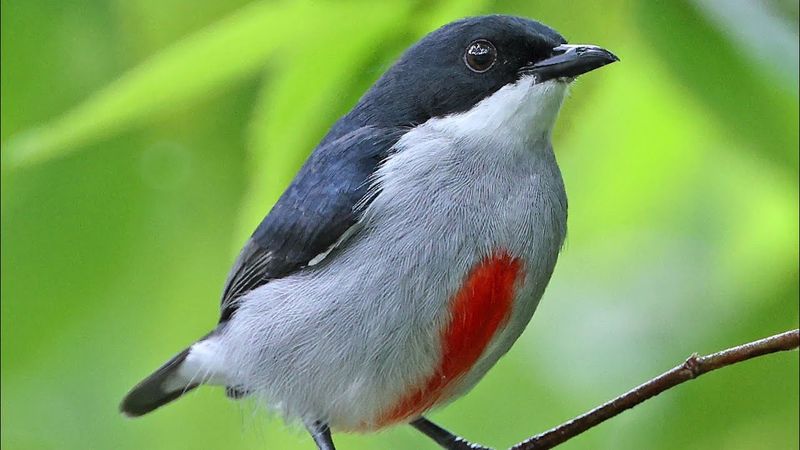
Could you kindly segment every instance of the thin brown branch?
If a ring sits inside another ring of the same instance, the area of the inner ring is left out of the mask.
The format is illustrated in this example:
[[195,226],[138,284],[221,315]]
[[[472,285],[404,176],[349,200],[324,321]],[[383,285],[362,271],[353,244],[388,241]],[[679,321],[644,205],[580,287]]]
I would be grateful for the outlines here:
[[707,356],[699,357],[695,354],[691,356],[682,364],[612,400],[584,414],[554,428],[513,446],[510,450],[544,450],[552,448],[623,412],[675,386],[717,369],[766,354],[795,349],[800,345],[800,331],[796,329],[787,332],[711,354]]

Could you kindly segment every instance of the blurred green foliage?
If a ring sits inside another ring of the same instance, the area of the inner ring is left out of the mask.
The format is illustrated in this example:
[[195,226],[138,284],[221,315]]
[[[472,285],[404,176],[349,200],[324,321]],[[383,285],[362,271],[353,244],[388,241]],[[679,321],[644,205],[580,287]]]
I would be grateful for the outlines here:
[[[516,346],[472,393],[432,417],[474,440],[501,448],[555,425],[675,365],[693,351],[708,352],[788,329],[798,325],[798,7],[795,1],[702,0],[656,1],[460,0],[387,2],[111,0],[2,0],[2,8],[2,406],[3,449],[311,449],[309,438],[248,404],[229,403],[219,390],[204,389],[137,422],[117,415],[116,404],[131,385],[215,323],[221,287],[235,253],[331,123],[345,112],[405,47],[438,25],[468,15],[495,12],[534,17],[558,29],[571,41],[604,45],[622,57],[622,62],[580,79],[564,109],[554,139],[570,198],[570,235],[556,273],[530,328]],[[798,353],[769,356],[715,373],[671,391],[564,445],[564,449],[798,449]],[[406,426],[369,436],[336,436],[342,449],[433,448],[432,444]]]

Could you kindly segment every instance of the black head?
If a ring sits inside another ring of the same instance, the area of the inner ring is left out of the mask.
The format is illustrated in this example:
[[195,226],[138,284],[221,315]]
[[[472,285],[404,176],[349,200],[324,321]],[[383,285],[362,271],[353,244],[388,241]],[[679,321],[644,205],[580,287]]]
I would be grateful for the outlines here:
[[522,76],[535,74],[539,83],[553,78],[566,79],[616,60],[612,54],[598,47],[584,46],[565,46],[566,40],[554,30],[536,21],[511,16],[493,15],[464,19],[448,24],[429,34],[405,52],[402,56],[375,84],[364,96],[351,114],[351,118],[365,124],[380,126],[399,126],[420,124],[431,118],[466,111],[504,86],[518,81]]

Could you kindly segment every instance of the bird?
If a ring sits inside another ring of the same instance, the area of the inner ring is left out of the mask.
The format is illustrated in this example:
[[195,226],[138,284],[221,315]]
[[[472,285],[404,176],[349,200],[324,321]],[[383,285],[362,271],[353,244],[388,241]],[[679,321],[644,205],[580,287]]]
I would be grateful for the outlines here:
[[424,417],[430,410],[447,405],[471,390],[510,348],[528,324],[551,277],[567,233],[567,195],[551,142],[552,130],[570,84],[578,76],[619,60],[613,53],[596,45],[571,45],[551,27],[530,19],[503,14],[460,19],[432,31],[405,51],[365,93],[350,111],[333,124],[243,247],[225,282],[217,326],[131,389],[120,405],[121,412],[130,417],[142,416],[202,385],[221,386],[232,400],[249,397],[292,424],[306,428],[318,450],[335,450],[332,432],[367,433],[408,423],[447,450],[482,449]]

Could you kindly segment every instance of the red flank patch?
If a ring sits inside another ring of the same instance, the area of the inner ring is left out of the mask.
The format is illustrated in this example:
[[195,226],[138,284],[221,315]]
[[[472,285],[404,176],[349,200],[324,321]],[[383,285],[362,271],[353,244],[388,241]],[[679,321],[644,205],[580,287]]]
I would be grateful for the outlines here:
[[520,260],[512,257],[505,251],[499,251],[474,267],[462,286],[452,299],[450,323],[442,330],[442,358],[435,372],[422,384],[403,397],[378,420],[375,429],[416,417],[440,401],[446,387],[452,382],[468,372],[478,360],[491,340],[508,319],[512,307],[516,284],[521,272],[522,264]]

